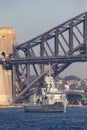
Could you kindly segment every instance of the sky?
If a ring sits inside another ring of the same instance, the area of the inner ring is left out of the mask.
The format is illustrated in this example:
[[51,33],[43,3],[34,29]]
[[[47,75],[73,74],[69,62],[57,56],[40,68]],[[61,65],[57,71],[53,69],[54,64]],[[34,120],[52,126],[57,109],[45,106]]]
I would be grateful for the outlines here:
[[[86,11],[87,11],[87,0],[0,0],[0,27],[13,27],[16,32],[16,36],[18,44],[24,43],[25,42],[47,31],[64,22],[70,19],[71,18],[76,16]],[[63,76],[70,75],[76,75],[79,77],[83,78],[87,78],[87,63],[74,63],[60,74],[60,76],[65,77]]]

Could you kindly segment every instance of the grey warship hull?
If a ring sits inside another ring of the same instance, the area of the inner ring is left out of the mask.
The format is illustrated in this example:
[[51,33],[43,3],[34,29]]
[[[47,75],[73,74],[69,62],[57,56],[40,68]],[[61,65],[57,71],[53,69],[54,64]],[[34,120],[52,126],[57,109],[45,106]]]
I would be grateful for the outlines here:
[[65,102],[58,102],[54,104],[49,105],[51,104],[47,105],[25,105],[24,108],[25,112],[65,112],[66,108],[65,104],[63,103]]

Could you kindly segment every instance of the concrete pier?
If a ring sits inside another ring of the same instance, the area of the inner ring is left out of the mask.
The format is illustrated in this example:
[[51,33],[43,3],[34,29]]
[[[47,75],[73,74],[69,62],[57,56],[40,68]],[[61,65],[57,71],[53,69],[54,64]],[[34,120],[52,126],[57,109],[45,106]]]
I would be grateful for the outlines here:
[[[0,65],[0,105],[9,105],[11,103],[12,99],[12,74],[11,70],[5,70],[7,69],[3,68],[3,65]],[[14,28],[6,27],[1,27],[0,30],[0,58],[4,58],[3,57],[5,58],[9,56],[9,54],[13,53],[13,52],[12,48],[13,44],[17,44],[16,38],[16,34],[14,30],[12,29]],[[1,55],[4,54],[6,55]]]

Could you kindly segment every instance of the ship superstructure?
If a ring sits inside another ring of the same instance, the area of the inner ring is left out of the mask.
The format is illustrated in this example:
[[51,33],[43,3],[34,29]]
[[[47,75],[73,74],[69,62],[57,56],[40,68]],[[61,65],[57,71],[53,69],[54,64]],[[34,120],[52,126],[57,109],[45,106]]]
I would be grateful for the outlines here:
[[55,84],[54,80],[52,76],[46,76],[45,79],[46,87],[42,88],[42,93],[41,95],[37,95],[35,94],[31,96],[29,100],[30,100],[28,104],[24,105],[24,108],[26,112],[64,112],[66,111],[67,101],[66,96],[63,92],[59,91],[56,85]]

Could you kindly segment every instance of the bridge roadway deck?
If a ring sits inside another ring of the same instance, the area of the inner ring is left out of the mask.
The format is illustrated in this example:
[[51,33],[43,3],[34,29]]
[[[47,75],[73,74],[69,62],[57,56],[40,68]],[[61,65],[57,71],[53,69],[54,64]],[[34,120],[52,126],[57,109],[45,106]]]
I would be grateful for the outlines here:
[[31,63],[39,64],[43,64],[41,63],[46,64],[48,64],[48,62],[52,63],[56,63],[56,62],[60,63],[73,62],[87,62],[87,54],[82,54],[80,55],[72,55],[58,56],[54,56],[44,57],[46,56],[42,57],[37,57],[23,58],[0,58],[0,64],[3,64],[4,62],[8,64],[33,64]]

